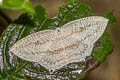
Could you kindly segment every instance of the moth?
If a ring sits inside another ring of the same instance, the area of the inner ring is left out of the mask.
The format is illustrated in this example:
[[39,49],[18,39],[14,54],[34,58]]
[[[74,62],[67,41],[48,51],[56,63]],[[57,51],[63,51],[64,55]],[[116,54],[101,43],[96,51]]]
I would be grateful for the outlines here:
[[84,61],[87,56],[90,56],[93,49],[93,47],[96,41],[101,37],[105,30],[108,23],[108,19],[98,16],[90,16],[92,17],[88,17],[75,20],[67,23],[61,27],[59,27],[55,29],[50,29],[37,32],[29,35],[16,42],[11,48],[10,51],[20,58],[31,62],[36,62],[38,63],[49,71],[52,72],[53,72],[61,68],[66,65],[71,63],[76,62]]

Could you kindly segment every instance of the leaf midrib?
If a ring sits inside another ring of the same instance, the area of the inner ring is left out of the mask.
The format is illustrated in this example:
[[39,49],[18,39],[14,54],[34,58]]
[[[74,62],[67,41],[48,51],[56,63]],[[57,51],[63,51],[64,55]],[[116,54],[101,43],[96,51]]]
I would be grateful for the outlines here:
[[77,4],[72,8],[64,15],[62,19],[58,25],[59,28],[61,25],[61,24],[65,18],[68,14],[70,12],[79,5],[79,3]]

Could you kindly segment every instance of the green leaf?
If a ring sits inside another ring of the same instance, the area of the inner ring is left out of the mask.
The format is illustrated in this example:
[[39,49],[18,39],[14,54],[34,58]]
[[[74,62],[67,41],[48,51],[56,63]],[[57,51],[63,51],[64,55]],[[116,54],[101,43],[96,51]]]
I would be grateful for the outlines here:
[[[19,72],[28,64],[28,62],[24,63],[23,63],[16,66],[10,69],[6,69],[2,71],[1,69],[0,72],[0,80],[7,80],[5,79],[12,80],[22,80],[22,78],[21,77],[17,77],[15,76],[19,73],[17,72],[21,73]],[[20,71],[19,71],[19,70],[20,70]]]
[[114,46],[110,38],[108,33],[107,32],[106,30],[102,36],[99,41],[100,45],[98,43],[98,48],[96,45],[94,48],[93,52],[94,58],[101,62],[103,62],[106,58],[106,57],[112,53]]
[[[106,57],[112,53],[114,46],[110,38],[108,33],[107,32],[106,30],[102,36],[99,41],[101,44],[102,45],[101,48],[95,47],[93,51],[94,58],[101,62],[103,62],[106,58]],[[108,19],[109,20],[108,25],[117,24],[117,21],[114,15],[113,14],[114,11],[113,10],[104,15],[104,17]]]
[[7,70],[3,70],[2,72],[0,69],[0,75],[2,79],[4,79],[8,77],[8,75]]
[[15,65],[15,70],[10,73],[8,79],[11,80],[12,80],[12,78],[18,74],[28,63],[29,62],[25,62],[21,64],[20,64],[16,66]]
[[72,0],[67,3],[65,4],[67,5],[63,5],[59,8],[59,12],[57,18],[56,16],[56,20],[53,26],[51,27],[60,27],[66,23],[71,21],[77,19],[81,18],[95,15],[95,12],[86,5],[77,1],[78,0]]
[[113,14],[114,10],[111,11],[104,15],[105,18],[109,19],[109,24],[108,22],[109,25],[116,24],[117,24],[117,21],[114,15]]
[[[18,65],[17,60],[17,59],[13,57],[13,56],[9,51],[9,50],[11,46],[12,45],[17,41],[22,38],[26,36],[31,33],[38,31],[45,28],[47,29],[52,22],[54,22],[54,20],[49,18],[46,16],[46,12],[44,8],[41,6],[36,7],[36,13],[34,14],[24,14],[18,19],[8,26],[8,28],[3,32],[2,37],[0,41],[0,53],[2,53],[2,56],[1,56],[3,61],[1,62],[0,63],[3,63],[4,66],[2,67],[7,70],[8,69],[13,67],[13,65]],[[12,61],[12,62],[9,61],[13,60]]]
[[0,8],[6,8],[16,10],[21,10],[27,12],[35,13],[34,9],[33,9],[32,5],[29,0],[2,0],[2,3],[0,3]]
[[67,4],[68,3],[78,2],[78,0],[67,0]]

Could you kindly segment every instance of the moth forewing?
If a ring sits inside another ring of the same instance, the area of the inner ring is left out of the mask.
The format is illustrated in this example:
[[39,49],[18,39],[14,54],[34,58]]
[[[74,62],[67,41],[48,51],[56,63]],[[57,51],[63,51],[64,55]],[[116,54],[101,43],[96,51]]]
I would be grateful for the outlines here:
[[108,21],[106,18],[97,16],[90,16],[92,17],[88,17],[72,21],[67,23],[61,27],[57,28],[53,30],[50,29],[48,30],[39,31],[39,32],[31,34],[20,40],[14,44],[10,50],[11,51],[17,56],[28,61],[37,62],[44,67],[50,71],[54,71],[61,68],[66,65],[70,63],[84,61],[86,57],[91,55],[91,52],[93,48],[94,44],[101,36],[106,28]]

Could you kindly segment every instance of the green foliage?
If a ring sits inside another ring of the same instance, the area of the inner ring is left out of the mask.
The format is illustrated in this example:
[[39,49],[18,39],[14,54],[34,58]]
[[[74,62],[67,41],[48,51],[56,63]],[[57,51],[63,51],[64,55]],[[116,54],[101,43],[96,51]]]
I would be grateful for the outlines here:
[[67,0],[69,1],[65,4],[67,5],[63,5],[59,8],[59,12],[56,18],[56,20],[54,26],[55,27],[60,27],[66,23],[73,20],[81,18],[95,15],[95,12],[86,5],[77,1],[78,0]]
[[107,32],[106,30],[102,36],[99,41],[101,45],[99,49],[99,47],[95,47],[93,51],[94,58],[101,62],[103,62],[109,54],[111,54],[113,50],[114,46],[115,45],[113,45],[108,33]]
[[[11,55],[12,55],[9,51],[9,50],[11,46],[12,45],[17,41],[22,38],[30,34],[30,33],[38,31],[42,29],[48,28],[50,24],[54,22],[54,20],[47,17],[45,10],[42,6],[39,6],[35,8],[36,12],[33,16],[33,14],[24,14],[18,19],[8,26],[8,28],[3,32],[2,37],[0,41],[0,53],[2,53],[2,56],[1,55],[0,57],[2,57],[2,60],[0,63],[3,63],[3,66],[4,70],[9,70],[9,68],[11,69],[12,67],[16,67],[12,65],[16,65],[16,66],[20,64],[21,63],[25,64],[26,62],[23,61],[18,64],[18,60],[17,59],[12,57]],[[12,61],[12,62],[9,61],[13,60]],[[6,77],[8,77],[7,75]]]
[[[111,54],[113,50],[114,46],[115,45],[113,45],[108,33],[106,32],[108,31],[105,31],[101,38],[99,39],[101,40],[99,40],[102,45],[101,48],[95,47],[93,51],[94,58],[101,62],[103,62],[109,54]],[[114,15],[113,14],[113,10],[104,15],[104,17],[108,19],[109,20],[108,25],[117,24],[117,21]]]
[[[13,80],[21,80],[25,79],[25,77],[21,76],[20,77],[21,70],[29,63],[27,62],[20,64],[9,69],[0,70],[0,80],[6,80],[4,79]],[[18,75],[19,75],[19,76],[18,77]],[[23,78],[24,79],[22,79],[22,78]]]
[[0,3],[0,8],[6,8],[16,10],[21,10],[26,12],[30,12],[34,13],[35,12],[32,6],[32,5],[29,0],[2,0],[2,3]]
[[114,15],[113,17],[113,14],[114,10],[113,10],[108,13],[104,15],[104,17],[110,20],[109,23],[109,25],[116,24],[117,24],[117,20],[116,19]]
[[[42,6],[37,6],[35,9],[36,14],[28,14],[30,13],[24,14],[18,18],[18,19],[8,26],[2,35],[2,37],[0,41],[0,55],[2,52],[2,55],[0,57],[0,63],[4,65],[2,65],[0,66],[1,70],[0,74],[1,74],[0,78],[2,79],[0,80],[8,78],[17,80],[18,77],[20,77],[20,75],[24,73],[24,67],[29,65],[31,65],[20,59],[16,58],[16,56],[15,56],[9,52],[10,47],[17,41],[22,38],[34,32],[40,31],[46,29],[58,27],[60,27],[66,23],[73,20],[89,16],[91,16],[95,15],[95,12],[86,5],[77,1],[78,0],[68,0],[66,4],[65,4],[60,7],[58,15],[57,14],[56,18],[48,18],[48,17],[45,10]],[[93,51],[93,57],[98,60],[98,61],[103,62],[107,56],[111,53],[113,49],[113,45],[107,32],[105,31],[103,35],[100,39],[99,42],[101,43],[101,47],[95,47]],[[115,23],[115,18],[114,19],[111,17],[114,17],[111,13],[109,13],[104,17],[106,17],[110,20],[109,23],[111,24]],[[35,71],[37,72],[38,71],[37,68],[33,67],[31,70],[35,72]],[[80,75],[76,75],[79,76],[78,79],[78,80],[84,77],[82,74],[82,76]],[[22,76],[22,78],[25,78],[25,76]],[[44,70],[45,69],[39,71],[39,72]],[[22,64],[21,66],[19,65]],[[9,71],[12,70],[14,71]],[[13,73],[8,73],[11,72]]]

